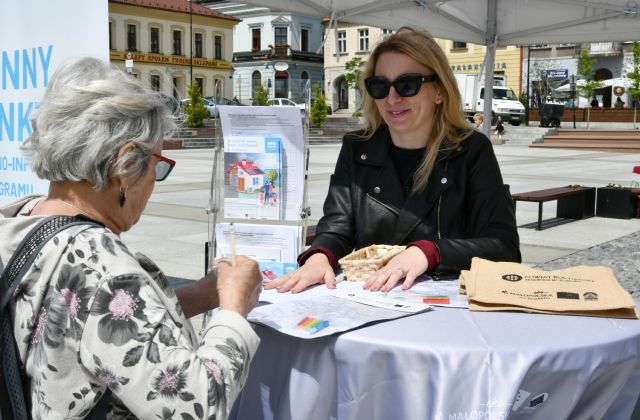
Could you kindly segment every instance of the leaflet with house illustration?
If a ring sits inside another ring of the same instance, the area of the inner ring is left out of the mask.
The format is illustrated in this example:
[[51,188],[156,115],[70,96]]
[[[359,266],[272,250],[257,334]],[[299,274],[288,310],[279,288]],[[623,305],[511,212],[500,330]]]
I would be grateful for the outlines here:
[[[269,154],[259,148],[272,144],[266,140],[279,140],[280,145],[279,154],[280,168],[278,177],[273,184],[277,196],[268,195],[269,203],[278,205],[257,210],[243,207],[244,203],[240,199],[251,193],[237,194],[238,188],[224,190],[224,218],[254,218],[271,219],[274,206],[280,208],[279,220],[294,221],[300,220],[304,191],[305,165],[304,138],[299,110],[294,107],[228,106],[219,106],[220,122],[223,136],[225,164],[234,160],[242,165],[243,155],[250,162],[263,172],[268,168],[259,161],[251,160],[257,155]],[[238,171],[247,172],[238,165]],[[235,158],[226,155],[236,153]],[[260,187],[264,189],[264,179]],[[253,157],[246,155],[253,152]],[[249,205],[255,202],[246,201]]]
[[278,137],[258,135],[244,135],[225,138],[224,151],[224,218],[258,219],[279,220],[281,215],[281,139]]

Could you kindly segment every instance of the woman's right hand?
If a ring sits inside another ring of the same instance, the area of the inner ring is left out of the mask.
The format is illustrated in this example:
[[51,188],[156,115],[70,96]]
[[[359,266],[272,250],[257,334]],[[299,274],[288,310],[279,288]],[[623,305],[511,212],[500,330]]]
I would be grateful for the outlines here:
[[285,275],[268,282],[264,286],[265,289],[277,289],[278,292],[288,292],[297,293],[302,291],[308,287],[315,284],[324,282],[328,288],[335,288],[335,276],[334,271],[326,255],[320,252],[310,256],[301,267]]
[[235,266],[226,260],[221,261],[216,265],[217,275],[217,289],[219,297],[219,309],[231,310],[240,313],[245,319],[247,315],[257,304],[261,289],[261,275],[259,271],[257,262],[245,256],[235,256]]

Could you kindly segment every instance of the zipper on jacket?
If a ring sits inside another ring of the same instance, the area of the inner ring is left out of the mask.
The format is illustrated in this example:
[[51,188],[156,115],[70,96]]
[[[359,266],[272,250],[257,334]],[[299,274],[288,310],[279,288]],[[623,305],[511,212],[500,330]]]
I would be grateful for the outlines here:
[[[437,229],[438,239],[442,239],[441,232],[441,221],[440,214],[442,198],[443,192],[441,192],[439,197],[437,211]],[[445,175],[447,174],[449,161],[447,160],[445,163],[444,169]]]
[[437,214],[437,229],[438,239],[442,239],[441,235],[440,220],[440,213],[442,197],[442,194],[441,194],[438,201]]
[[397,215],[399,215],[399,212],[390,206],[386,204],[375,198],[368,193],[366,193],[366,196],[374,201],[379,204],[386,208],[390,211]]

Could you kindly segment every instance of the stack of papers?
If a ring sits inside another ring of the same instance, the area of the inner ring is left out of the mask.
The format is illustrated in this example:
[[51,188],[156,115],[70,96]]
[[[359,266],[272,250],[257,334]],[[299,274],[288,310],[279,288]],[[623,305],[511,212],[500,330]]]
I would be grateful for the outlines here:
[[631,296],[617,281],[610,267],[594,266],[580,266],[552,271],[537,270],[518,263],[494,262],[474,257],[470,271],[462,271],[460,279],[462,289],[466,289],[470,310],[490,311],[513,310],[542,313],[627,318],[638,318],[635,302]]

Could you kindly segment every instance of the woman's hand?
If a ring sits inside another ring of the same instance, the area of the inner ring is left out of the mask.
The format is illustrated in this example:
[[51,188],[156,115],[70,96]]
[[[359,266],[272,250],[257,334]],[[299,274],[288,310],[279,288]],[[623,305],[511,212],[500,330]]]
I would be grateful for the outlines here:
[[363,288],[372,291],[380,291],[387,292],[397,285],[397,283],[403,279],[402,290],[407,290],[412,286],[416,278],[425,272],[428,267],[428,262],[426,257],[419,247],[413,246],[406,249],[394,257],[383,267],[370,276],[365,282]]
[[290,291],[295,294],[302,291],[308,287],[315,284],[324,282],[330,288],[335,288],[335,278],[334,271],[326,255],[319,252],[309,257],[302,266],[286,275],[280,277],[269,282],[264,285],[264,289],[277,289],[278,292],[285,292]]
[[261,276],[259,271],[257,262],[249,258],[242,256],[235,256],[235,266],[226,260],[222,260],[216,265],[217,277],[216,287],[218,292],[220,309],[231,310],[240,313],[245,319],[247,315],[257,304],[261,288]]

